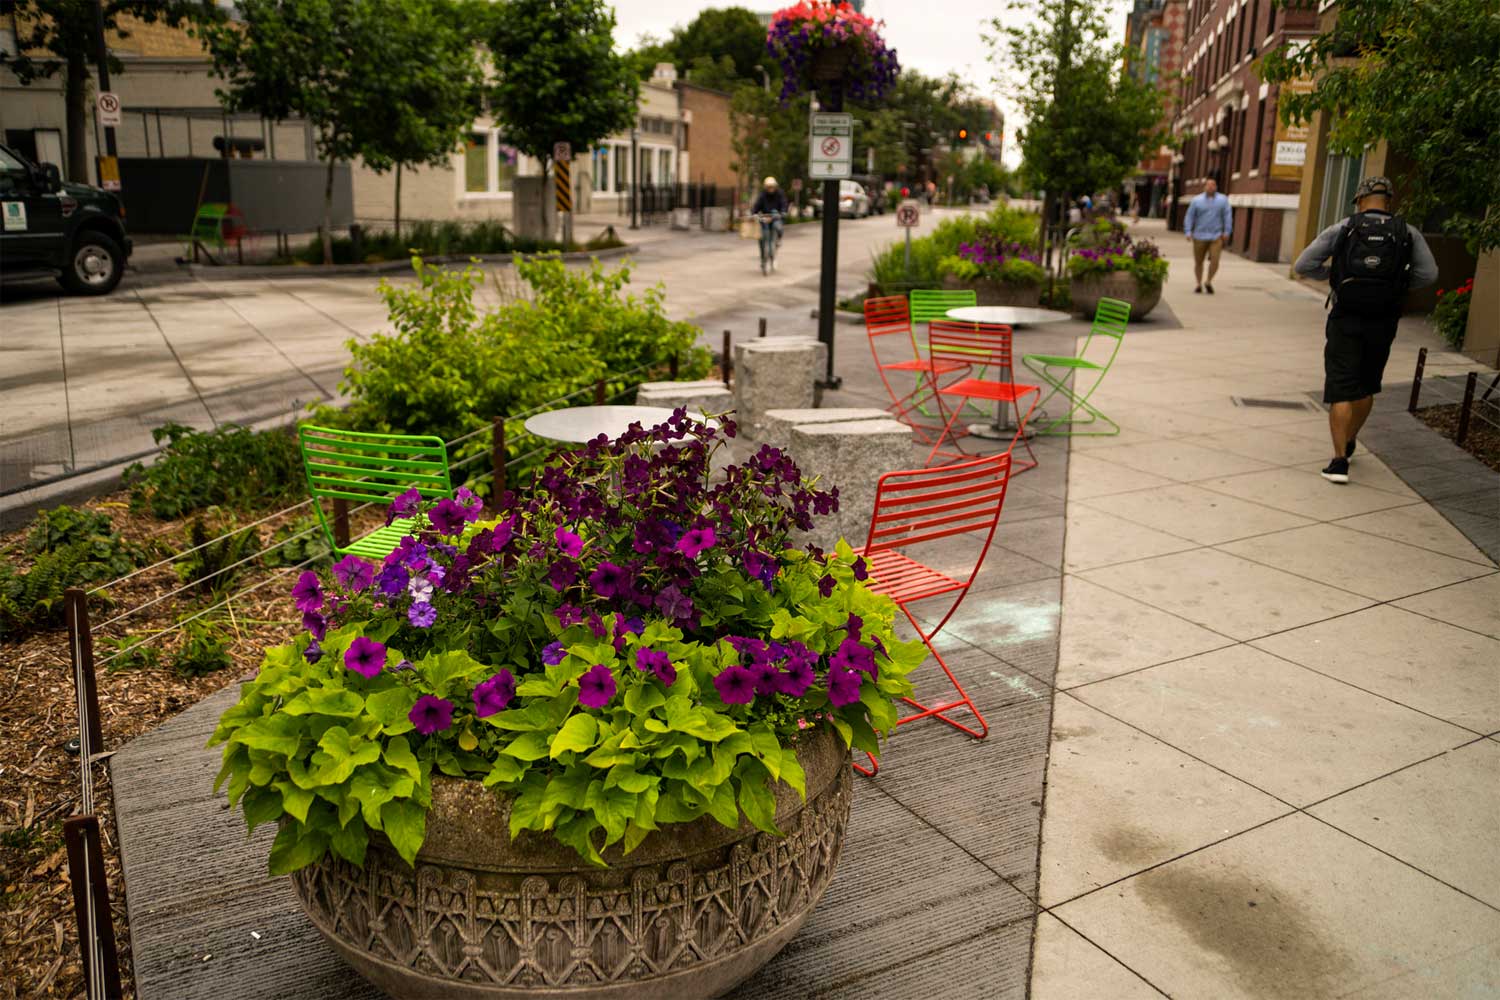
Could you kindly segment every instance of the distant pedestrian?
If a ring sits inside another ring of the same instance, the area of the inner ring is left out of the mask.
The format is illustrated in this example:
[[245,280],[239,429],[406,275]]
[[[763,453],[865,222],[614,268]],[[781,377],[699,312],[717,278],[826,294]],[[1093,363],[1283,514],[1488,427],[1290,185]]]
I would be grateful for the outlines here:
[[1396,332],[1407,289],[1431,285],[1438,277],[1437,265],[1421,233],[1390,212],[1392,186],[1386,177],[1369,177],[1361,182],[1355,193],[1355,213],[1322,231],[1298,258],[1293,267],[1298,274],[1330,282],[1331,309],[1326,320],[1324,357],[1325,377],[1323,400],[1328,404],[1333,457],[1321,476],[1336,484],[1349,482],[1349,463],[1355,451],[1357,435],[1370,414]]
[[[1204,191],[1190,201],[1183,229],[1193,246],[1195,282],[1195,293],[1207,292],[1214,295],[1213,280],[1218,270],[1223,246],[1233,232],[1233,213],[1227,197],[1218,194],[1216,180],[1210,177],[1206,182]],[[1206,283],[1203,274],[1205,257],[1208,262],[1208,274]]]

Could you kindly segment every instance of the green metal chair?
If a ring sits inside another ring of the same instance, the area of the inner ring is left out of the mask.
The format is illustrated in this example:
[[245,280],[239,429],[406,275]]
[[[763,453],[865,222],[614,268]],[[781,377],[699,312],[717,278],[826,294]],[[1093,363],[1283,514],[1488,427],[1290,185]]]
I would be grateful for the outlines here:
[[[300,449],[307,481],[322,528],[334,552],[340,556],[351,554],[374,560],[383,559],[416,525],[416,518],[403,518],[350,542],[347,502],[386,504],[406,490],[416,488],[425,499],[454,497],[445,443],[438,437],[356,432],[304,424],[299,429]],[[333,500],[333,525],[325,513],[320,499]]]
[[[950,321],[947,314],[950,309],[977,306],[977,293],[972,289],[912,289],[909,294],[909,309],[914,348],[920,358],[925,351],[926,344],[918,345],[915,339],[915,330],[918,323],[931,323],[935,321]],[[918,411],[928,417],[938,416],[923,403],[917,406]]]
[[[1078,355],[1070,357],[1033,354],[1023,356],[1023,364],[1052,387],[1037,405],[1038,411],[1052,398],[1061,392],[1070,405],[1067,413],[1060,417],[1039,419],[1033,426],[1037,435],[1078,436],[1111,436],[1119,434],[1120,426],[1088,401],[1115,361],[1127,329],[1131,308],[1129,303],[1104,297],[1099,304],[1088,336]],[[1076,383],[1078,379],[1092,377],[1087,388],[1082,390]],[[1106,429],[1077,429],[1097,423],[1107,425]],[[1097,337],[1102,346],[1091,351]],[[1102,361],[1091,358],[1091,354],[1096,357],[1107,354]],[[1074,419],[1080,412],[1086,414],[1086,418]],[[1067,384],[1070,378],[1076,382],[1072,387]]]

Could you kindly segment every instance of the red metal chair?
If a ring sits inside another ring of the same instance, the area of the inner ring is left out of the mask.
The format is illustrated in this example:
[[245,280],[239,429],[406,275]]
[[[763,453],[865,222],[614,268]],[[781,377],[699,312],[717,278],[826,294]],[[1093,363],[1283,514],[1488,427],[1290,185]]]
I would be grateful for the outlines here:
[[[1039,386],[1013,383],[1012,332],[1010,326],[948,322],[933,322],[929,334],[929,359],[933,365],[961,364],[971,371],[975,368],[1000,374],[1005,378],[979,378],[968,376],[937,389],[936,399],[946,421],[926,460],[929,467],[938,456],[960,461],[974,457],[962,450],[958,440],[970,433],[955,426],[967,403],[976,400],[992,402],[997,406],[997,428],[999,408],[1014,407],[1015,430],[1005,454],[1010,454],[1019,440],[1027,452],[1030,462],[1014,467],[1017,474],[1037,466],[1037,459],[1024,435],[1025,425],[1040,399]],[[961,402],[947,415],[944,397],[958,398]],[[955,451],[941,451],[944,440],[952,441]],[[1021,403],[1029,396],[1030,404],[1022,414]]]
[[[897,726],[934,717],[974,738],[983,740],[989,731],[986,720],[933,644],[934,638],[949,621],[969,591],[991,545],[1001,513],[1013,465],[1009,452],[937,468],[889,472],[880,477],[870,528],[862,554],[868,564],[870,588],[891,598],[907,617],[952,684],[957,698],[928,705],[911,698],[902,699],[918,711],[900,718]],[[984,536],[966,576],[950,575],[909,556],[903,549],[965,534]],[[925,629],[910,609],[912,603],[952,595],[952,603],[937,624]],[[961,708],[973,714],[977,729],[947,714]],[[855,765],[863,774],[874,774],[879,769],[872,757],[870,769]]]
[[[911,426],[917,438],[925,443],[932,440],[937,428],[918,423],[912,416],[924,402],[931,398],[937,376],[965,370],[966,365],[950,362],[935,363],[922,357],[911,323],[908,300],[901,295],[866,299],[864,306],[868,343],[879,374],[892,402],[887,408],[898,420]],[[877,345],[878,338],[903,334],[911,344],[912,353],[911,359],[883,363]],[[887,372],[911,372],[917,376],[912,390],[904,395],[899,395],[887,376]]]

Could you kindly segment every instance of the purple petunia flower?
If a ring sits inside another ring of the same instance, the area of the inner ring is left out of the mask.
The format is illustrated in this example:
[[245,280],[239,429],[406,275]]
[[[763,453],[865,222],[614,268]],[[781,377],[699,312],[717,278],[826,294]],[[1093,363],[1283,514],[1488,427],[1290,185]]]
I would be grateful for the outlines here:
[[399,596],[407,590],[409,576],[406,568],[397,561],[392,560],[387,562],[375,579],[376,586],[380,593],[389,597]]
[[431,603],[423,602],[415,602],[409,607],[407,616],[411,624],[419,628],[430,628],[435,622],[437,613],[435,608]]
[[844,627],[847,633],[847,637],[858,641],[862,636],[863,619],[858,615],[851,613],[847,619]]
[[741,666],[731,665],[713,678],[713,683],[722,701],[726,704],[748,704],[754,700],[756,689],[756,678],[750,671]]
[[755,690],[758,695],[770,695],[778,692],[780,672],[774,663],[768,660],[763,660],[751,665],[749,669],[755,680]]
[[397,518],[409,516],[416,508],[422,499],[419,489],[411,488],[396,496],[392,501],[388,511],[387,525],[391,523]]
[[821,596],[826,599],[831,596],[836,585],[836,582],[832,576],[826,574],[819,580],[818,587]]
[[854,578],[858,581],[865,581],[869,576],[867,564],[863,557],[857,557],[852,566]]
[[801,658],[792,658],[786,663],[776,682],[776,688],[779,693],[795,698],[804,696],[816,680],[816,674],[811,661]]
[[295,605],[300,612],[312,612],[324,607],[324,598],[317,574],[310,570],[306,570],[300,575],[292,590],[292,594]]
[[323,657],[323,651],[319,642],[317,639],[312,639],[307,645],[304,650],[303,655],[306,661],[310,664],[315,664]]
[[565,628],[582,622],[585,616],[581,608],[571,604],[562,604],[556,609],[555,614],[561,626]]
[[425,564],[428,546],[409,535],[402,538],[394,553],[398,554],[398,561],[403,565],[415,571],[421,568]]
[[462,533],[466,520],[466,509],[454,499],[444,498],[428,513],[428,518],[441,536],[456,536]]
[[370,588],[374,578],[374,570],[372,565],[359,557],[351,555],[345,557],[333,566],[334,576],[345,589],[358,592]]
[[471,695],[477,718],[485,718],[505,709],[515,696],[515,679],[508,669],[501,669],[498,673],[476,686]]
[[860,675],[854,671],[831,668],[827,676],[828,695],[831,703],[838,708],[858,701],[860,697]]
[[675,681],[677,673],[675,667],[671,662],[670,655],[664,652],[644,648],[637,650],[636,665],[639,670],[652,672],[665,686],[670,687]]
[[703,552],[713,547],[717,540],[714,529],[710,526],[688,530],[677,543],[676,550],[691,558],[695,558]]
[[430,735],[447,729],[451,725],[454,706],[451,701],[431,695],[422,695],[416,702],[408,716],[416,731],[424,735]]
[[550,566],[547,577],[548,582],[553,589],[560,592],[575,583],[578,576],[579,568],[577,564],[567,559],[559,559]]
[[304,612],[302,616],[302,628],[312,634],[315,640],[321,640],[325,637],[327,628],[327,618],[315,612]]
[[585,707],[602,708],[609,704],[616,692],[616,681],[611,671],[602,664],[597,664],[579,678],[579,703]]
[[410,660],[403,657],[393,669],[393,672],[399,673],[405,671],[411,671],[416,669]]
[[747,573],[769,587],[773,581],[779,568],[776,558],[756,550],[751,550],[745,553],[743,560],[744,566]]
[[628,576],[624,568],[612,562],[604,561],[590,574],[588,579],[591,586],[598,595],[604,598],[612,598],[618,595],[622,587],[628,589],[629,585]]
[[504,550],[513,538],[515,531],[516,517],[512,515],[495,526],[490,542],[490,548],[492,552],[500,552]]
[[344,661],[346,668],[367,678],[373,678],[380,673],[386,658],[386,648],[383,644],[361,636],[355,638],[344,654]]
[[846,638],[840,644],[839,648],[830,658],[830,666],[832,670],[861,671],[870,674],[873,679],[875,675],[874,652],[852,638]]
[[554,533],[554,538],[562,553],[570,558],[575,559],[581,555],[583,546],[582,540],[580,536],[564,528],[558,527]]
[[464,521],[471,523],[476,522],[482,514],[483,502],[476,494],[466,487],[459,487],[455,493],[455,499],[464,510]]
[[693,601],[675,584],[670,584],[658,594],[655,603],[657,608],[668,620],[681,621],[692,617],[694,610]]
[[559,641],[554,641],[543,648],[541,655],[542,662],[548,666],[560,664],[567,654],[563,644]]

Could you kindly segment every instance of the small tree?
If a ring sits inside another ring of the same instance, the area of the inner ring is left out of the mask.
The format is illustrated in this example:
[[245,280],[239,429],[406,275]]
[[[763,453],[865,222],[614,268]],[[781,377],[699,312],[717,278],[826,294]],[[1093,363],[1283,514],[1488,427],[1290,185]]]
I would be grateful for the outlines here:
[[[98,63],[97,23],[99,0],[22,0],[15,5],[16,55],[0,51],[0,64],[15,73],[22,86],[64,72],[65,127],[67,138],[67,177],[74,182],[87,183],[90,178],[87,150],[87,110],[89,86],[89,67]],[[103,13],[106,38],[128,38],[130,34],[119,25],[122,14],[146,23],[162,22],[174,27],[196,20],[213,21],[220,15],[210,0],[103,0]],[[124,65],[111,56],[109,64],[110,73],[122,73]]]
[[1500,44],[1500,20],[1494,0],[1340,0],[1333,28],[1296,47],[1288,45],[1267,54],[1259,70],[1264,80],[1284,84],[1296,78],[1316,78],[1315,90],[1304,95],[1282,88],[1278,110],[1284,121],[1306,121],[1317,110],[1330,118],[1329,146],[1338,154],[1357,155],[1384,138],[1392,147],[1403,211],[1418,223],[1435,210],[1449,210],[1443,228],[1463,237],[1476,255],[1500,247]]
[[996,34],[988,37],[999,69],[1019,81],[1019,101],[1027,124],[1020,134],[1022,171],[1030,184],[1045,191],[1044,218],[1050,219],[1057,200],[1117,185],[1133,172],[1143,155],[1162,142],[1163,95],[1155,86],[1140,82],[1122,69],[1120,47],[1108,44],[1105,16],[1109,4],[1101,0],[1006,0],[1013,24],[1000,17],[990,22]]
[[510,146],[545,163],[555,142],[566,141],[582,152],[616,131],[629,127],[636,119],[639,82],[629,59],[614,52],[612,10],[601,0],[508,0],[494,8],[487,40],[494,60],[494,75],[489,90],[490,107]]

